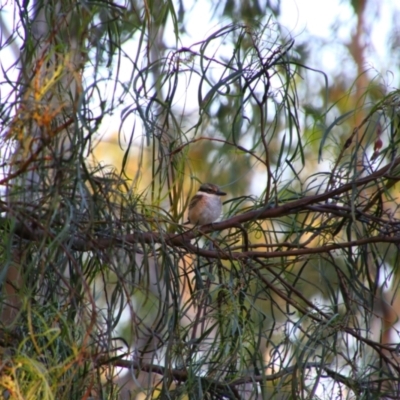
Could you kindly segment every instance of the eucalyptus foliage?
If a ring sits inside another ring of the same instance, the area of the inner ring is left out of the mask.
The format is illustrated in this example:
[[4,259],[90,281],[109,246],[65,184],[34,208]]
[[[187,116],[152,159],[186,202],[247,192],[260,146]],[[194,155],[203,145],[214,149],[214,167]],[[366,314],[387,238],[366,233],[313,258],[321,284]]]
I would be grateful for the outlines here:
[[[399,352],[397,327],[400,230],[398,184],[400,179],[399,134],[399,92],[380,89],[380,97],[367,91],[351,111],[338,116],[336,104],[327,104],[322,95],[320,108],[306,107],[299,99],[313,76],[325,79],[325,75],[302,64],[291,37],[283,35],[271,16],[253,24],[234,23],[216,28],[203,40],[184,47],[180,41],[182,15],[168,2],[49,1],[15,2],[14,13],[3,20],[2,52],[15,61],[7,64],[2,57],[1,106],[1,172],[0,309],[1,367],[0,384],[4,398],[26,399],[151,398],[230,399],[399,398]],[[200,181],[214,182],[229,192],[221,222],[202,227],[185,225],[188,203]],[[107,165],[96,150],[104,126],[117,116],[119,126],[113,126],[123,153],[118,165]]]

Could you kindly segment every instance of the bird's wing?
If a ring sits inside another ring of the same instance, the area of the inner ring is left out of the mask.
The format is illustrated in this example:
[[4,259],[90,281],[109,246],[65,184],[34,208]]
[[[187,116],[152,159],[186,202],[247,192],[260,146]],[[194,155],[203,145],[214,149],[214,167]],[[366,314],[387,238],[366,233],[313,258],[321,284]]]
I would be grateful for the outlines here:
[[189,204],[189,210],[196,206],[203,196],[199,194],[195,194],[197,195],[193,196]]

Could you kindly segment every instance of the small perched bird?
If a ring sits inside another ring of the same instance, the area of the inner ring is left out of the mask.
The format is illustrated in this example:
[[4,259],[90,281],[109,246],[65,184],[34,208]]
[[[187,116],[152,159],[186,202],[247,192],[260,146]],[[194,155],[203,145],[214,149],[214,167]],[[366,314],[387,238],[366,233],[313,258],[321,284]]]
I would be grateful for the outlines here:
[[209,224],[217,220],[221,214],[222,208],[221,196],[225,196],[227,194],[221,191],[217,185],[207,183],[203,183],[200,187],[197,193],[190,201],[188,215],[189,223],[201,225]]

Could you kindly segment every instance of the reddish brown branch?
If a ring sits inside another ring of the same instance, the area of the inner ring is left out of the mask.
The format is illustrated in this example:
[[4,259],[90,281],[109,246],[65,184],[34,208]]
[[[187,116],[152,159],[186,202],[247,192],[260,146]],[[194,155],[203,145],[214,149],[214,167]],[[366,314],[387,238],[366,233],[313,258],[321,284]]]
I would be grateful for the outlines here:
[[[213,388],[223,392],[229,391],[236,392],[237,386],[251,383],[254,384],[261,384],[273,381],[295,373],[299,369],[303,370],[312,369],[323,370],[326,375],[333,380],[342,384],[357,393],[368,388],[372,392],[376,392],[379,387],[379,381],[385,381],[386,379],[368,381],[364,383],[362,380],[356,380],[338,373],[327,366],[320,363],[311,363],[313,362],[302,365],[296,365],[283,368],[278,372],[271,374],[250,374],[239,377],[231,381],[216,380],[205,376],[197,377],[207,387]],[[165,377],[170,376],[174,380],[180,382],[185,382],[195,377],[185,370],[179,369],[167,368],[159,365],[149,364],[140,364],[136,362],[121,359],[115,360],[108,360],[104,359],[97,363],[99,365],[106,365],[110,364],[116,367],[120,367],[134,370],[138,372],[154,373]],[[389,395],[388,398],[395,398]]]
[[[400,157],[394,161],[368,176],[321,194],[312,195],[274,207],[264,207],[238,215],[223,221],[187,231],[179,234],[174,233],[166,234],[155,232],[139,232],[111,238],[98,238],[76,237],[71,240],[72,248],[77,251],[83,251],[98,250],[116,246],[130,245],[140,243],[162,243],[172,246],[184,247],[191,252],[207,257],[225,259],[235,259],[261,257],[268,258],[287,256],[298,256],[328,252],[335,250],[379,242],[392,243],[400,243],[400,236],[376,236],[340,243],[335,243],[315,248],[304,247],[292,250],[259,252],[255,251],[235,252],[226,253],[222,250],[205,250],[191,244],[191,240],[204,234],[236,227],[241,224],[252,221],[279,218],[295,213],[328,200],[359,187],[385,177],[393,168],[400,164]],[[21,222],[14,231],[23,238],[31,240],[39,240],[45,235],[49,237],[49,233],[36,228],[32,228]],[[334,212],[335,208],[326,204],[320,205],[322,212]]]

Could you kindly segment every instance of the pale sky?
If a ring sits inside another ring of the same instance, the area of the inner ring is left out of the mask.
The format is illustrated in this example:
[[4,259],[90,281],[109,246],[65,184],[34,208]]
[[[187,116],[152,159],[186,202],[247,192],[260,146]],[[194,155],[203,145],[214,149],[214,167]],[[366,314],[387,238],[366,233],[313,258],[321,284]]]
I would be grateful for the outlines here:
[[[356,27],[356,20],[349,5],[349,1],[337,0],[322,1],[318,0],[280,0],[281,14],[279,18],[279,22],[298,43],[309,42],[309,35],[313,36],[329,44],[336,42],[347,42]],[[374,60],[367,60],[379,70],[385,67],[389,67],[390,51],[387,45],[390,33],[393,28],[396,13],[400,13],[400,3],[392,0],[380,0],[379,2],[368,0],[367,23],[370,30],[371,44],[377,56]],[[185,0],[186,9],[193,11],[187,17],[187,29],[190,37],[183,37],[182,44],[186,46],[203,39],[213,31],[215,27],[224,24],[223,20],[211,20],[211,12],[210,1]],[[338,65],[335,63],[335,59],[323,59],[317,56],[315,61],[318,65],[313,66],[319,69],[337,69]],[[318,47],[314,50],[318,52]]]

